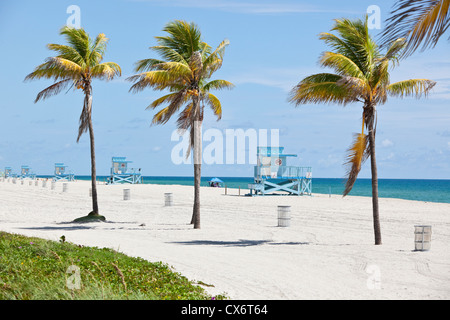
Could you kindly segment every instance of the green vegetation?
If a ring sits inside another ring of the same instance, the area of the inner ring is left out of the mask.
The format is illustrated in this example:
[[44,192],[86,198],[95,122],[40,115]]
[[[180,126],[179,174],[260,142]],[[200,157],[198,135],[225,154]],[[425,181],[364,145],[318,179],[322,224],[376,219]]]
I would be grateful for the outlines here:
[[[111,300],[116,299],[143,300],[147,299],[158,300],[175,300],[179,299],[200,300],[213,298],[202,288],[178,273],[172,271],[169,266],[160,262],[152,263],[140,258],[133,258],[110,249],[82,246],[70,243],[62,236],[60,242],[52,241],[0,232],[0,300],[72,300]],[[214,299],[222,299],[226,297],[221,295]],[[78,289],[76,279],[79,274]]]

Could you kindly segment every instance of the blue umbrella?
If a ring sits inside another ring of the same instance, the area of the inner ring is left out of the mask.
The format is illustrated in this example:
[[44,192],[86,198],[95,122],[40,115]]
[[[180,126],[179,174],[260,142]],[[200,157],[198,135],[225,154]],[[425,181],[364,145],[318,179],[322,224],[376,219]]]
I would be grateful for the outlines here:
[[208,182],[216,182],[223,183],[223,181],[217,178],[213,178]]

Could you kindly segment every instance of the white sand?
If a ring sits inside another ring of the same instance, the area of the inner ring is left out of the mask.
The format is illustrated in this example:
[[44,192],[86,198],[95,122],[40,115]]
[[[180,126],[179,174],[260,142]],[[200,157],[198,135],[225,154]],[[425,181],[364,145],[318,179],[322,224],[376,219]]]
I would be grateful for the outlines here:
[[[450,299],[450,204],[442,204],[392,199],[380,199],[380,209],[383,246],[374,246],[371,198],[317,195],[297,197],[279,196],[251,197],[237,196],[237,189],[228,189],[228,195],[224,195],[224,189],[201,187],[201,229],[195,231],[189,223],[192,213],[193,187],[169,185],[98,185],[100,213],[106,216],[107,223],[74,224],[69,222],[90,212],[89,181],[70,182],[67,194],[62,192],[62,182],[57,182],[55,190],[50,190],[50,182],[46,187],[8,182],[0,182],[0,230],[55,240],[65,235],[67,241],[84,245],[111,248],[132,256],[137,256],[153,261],[163,261],[190,279],[214,285],[205,289],[213,294],[226,293],[231,299]],[[414,228],[415,224],[430,224],[433,228],[431,250],[427,252],[414,252]],[[291,205],[291,227],[277,227],[277,205]],[[164,207],[164,192],[173,192],[174,206]],[[131,188],[131,200],[123,201],[123,188]]]

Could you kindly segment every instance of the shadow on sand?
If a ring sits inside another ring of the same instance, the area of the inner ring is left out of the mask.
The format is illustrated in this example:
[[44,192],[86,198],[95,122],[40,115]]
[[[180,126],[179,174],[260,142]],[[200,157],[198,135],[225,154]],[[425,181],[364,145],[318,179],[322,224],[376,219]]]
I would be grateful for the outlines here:
[[169,242],[169,243],[185,245],[206,245],[221,246],[230,247],[234,246],[237,247],[241,247],[256,246],[265,244],[272,245],[308,245],[310,242],[274,242],[270,240],[249,240],[241,239],[237,241],[223,241],[201,240],[183,241]]

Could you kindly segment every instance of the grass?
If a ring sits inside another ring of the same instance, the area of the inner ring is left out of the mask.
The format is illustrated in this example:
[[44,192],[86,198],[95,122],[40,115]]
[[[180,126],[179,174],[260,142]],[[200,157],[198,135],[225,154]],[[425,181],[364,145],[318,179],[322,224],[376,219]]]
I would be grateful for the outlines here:
[[226,299],[225,295],[212,297],[201,287],[196,284],[180,274],[175,272],[167,265],[161,262],[153,263],[140,258],[130,257],[110,249],[82,246],[70,243],[62,236],[60,242],[27,237],[19,235],[0,232],[0,300],[126,300],[176,300],[180,299],[189,300]]

